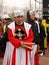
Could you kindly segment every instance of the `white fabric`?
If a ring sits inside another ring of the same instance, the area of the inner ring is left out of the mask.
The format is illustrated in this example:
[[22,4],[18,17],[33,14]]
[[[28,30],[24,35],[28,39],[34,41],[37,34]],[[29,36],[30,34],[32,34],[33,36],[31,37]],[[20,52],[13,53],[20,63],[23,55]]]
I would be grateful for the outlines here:
[[[12,57],[13,52],[14,48],[14,46],[9,42],[6,43],[6,48],[4,57],[3,61],[3,65],[7,65],[7,61],[10,61],[10,65],[11,65]],[[15,24],[14,22],[13,22],[8,26],[11,30],[12,28],[12,32],[14,36]]]
[[33,50],[31,52],[31,56],[32,62],[31,60],[31,65],[35,65],[34,62],[35,58],[34,58],[37,51],[37,45],[34,45],[32,46]]
[[30,56],[31,58],[30,53],[31,52],[28,52],[28,65],[31,65],[31,61]]
[[40,33],[40,27],[38,21],[34,21],[37,23],[38,27],[38,33]]
[[6,18],[10,18],[8,14],[2,14],[1,17],[2,19]]
[[18,11],[14,11],[14,17],[20,16],[24,16],[24,11],[22,10],[16,10]]
[[8,29],[9,27],[12,31],[12,32],[14,36],[15,26],[15,22],[12,22],[9,26],[8,24]]
[[29,30],[31,26],[31,25],[25,22],[24,21],[24,25],[26,30],[27,36],[29,35]]
[[[15,60],[16,60],[15,65],[26,65],[26,49],[22,48],[22,47],[16,48],[16,59]],[[7,61],[10,61],[10,65],[11,65],[12,62],[12,54],[13,54],[14,46],[11,44],[11,42],[7,42],[7,45],[6,45],[6,51],[5,51],[5,55],[4,54],[3,65],[7,65]],[[11,29],[14,36],[14,31],[15,31],[15,22],[13,22],[9,25],[8,26]],[[28,33],[31,26],[31,25],[27,24],[26,22],[25,25],[27,25],[25,26],[26,30],[28,29],[28,32],[27,32],[28,34],[27,35],[30,34]],[[31,62],[30,62],[30,55],[28,50],[28,65],[31,65]],[[29,27],[27,28],[27,27]],[[28,26],[27,26],[28,25]],[[27,27],[26,26],[27,26]],[[29,28],[29,29],[28,28]]]
[[36,9],[32,9],[29,11],[29,15],[33,14],[37,14],[38,10]]
[[26,50],[24,48],[20,47],[21,48],[17,48],[16,51],[16,64],[14,65],[26,65]]
[[12,55],[13,54],[14,46],[9,42],[7,42],[5,53],[3,61],[3,65],[7,65],[7,61],[10,61],[10,65],[11,65]]

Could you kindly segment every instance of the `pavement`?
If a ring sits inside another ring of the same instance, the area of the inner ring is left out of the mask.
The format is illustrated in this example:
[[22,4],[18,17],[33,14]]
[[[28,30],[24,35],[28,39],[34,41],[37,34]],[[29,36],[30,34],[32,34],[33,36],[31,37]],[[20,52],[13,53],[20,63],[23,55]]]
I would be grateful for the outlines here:
[[49,65],[49,53],[45,53],[47,54],[43,56],[40,56],[39,61],[39,65]]

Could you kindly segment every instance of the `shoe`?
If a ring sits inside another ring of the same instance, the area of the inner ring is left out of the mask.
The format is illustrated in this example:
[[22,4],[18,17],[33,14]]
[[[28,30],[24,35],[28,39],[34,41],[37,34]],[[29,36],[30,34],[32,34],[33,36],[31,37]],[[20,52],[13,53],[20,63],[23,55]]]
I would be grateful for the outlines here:
[[38,55],[42,56],[45,55],[43,53],[43,52]]
[[43,52],[39,52],[36,54],[41,54]]
[[42,56],[46,54],[42,52],[41,52],[36,53],[40,56]]

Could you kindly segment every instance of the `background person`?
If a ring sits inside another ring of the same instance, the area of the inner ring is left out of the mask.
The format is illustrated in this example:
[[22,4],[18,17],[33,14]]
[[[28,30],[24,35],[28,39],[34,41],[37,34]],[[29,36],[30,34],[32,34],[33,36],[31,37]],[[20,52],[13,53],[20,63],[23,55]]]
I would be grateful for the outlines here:
[[38,60],[39,62],[39,56],[37,54],[37,47],[39,44],[39,37],[38,30],[38,26],[36,22],[35,21],[35,16],[37,12],[35,11],[37,10],[29,10],[27,13],[27,18],[28,24],[29,22],[32,26],[32,30],[34,34],[34,38],[33,43],[37,44],[33,46],[32,55],[32,65],[39,65]]

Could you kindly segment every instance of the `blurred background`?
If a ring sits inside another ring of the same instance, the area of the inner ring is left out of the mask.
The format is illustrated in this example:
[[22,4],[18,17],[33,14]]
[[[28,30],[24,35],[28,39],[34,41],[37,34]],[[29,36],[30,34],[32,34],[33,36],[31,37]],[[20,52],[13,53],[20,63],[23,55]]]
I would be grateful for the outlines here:
[[[6,24],[8,23],[3,20],[1,20],[1,15],[4,14],[8,14],[10,17],[11,18],[10,21],[12,21],[14,20],[14,13],[16,10],[23,9],[25,12],[25,17],[26,19],[27,12],[28,10],[33,9],[37,9],[38,11],[37,15],[36,13],[37,18],[42,20],[42,24],[44,25],[46,37],[44,43],[44,47],[46,48],[46,52],[45,50],[46,54],[44,56],[40,56],[40,62],[39,60],[40,65],[49,65],[48,62],[49,64],[49,0],[0,0],[0,41],[1,39],[4,35],[4,33],[3,29],[5,24]],[[0,44],[0,65],[2,64],[2,62],[4,55],[5,47],[4,42],[1,46]],[[48,37],[48,42],[47,40]],[[11,19],[12,19],[13,20],[11,20]],[[47,31],[48,31],[48,32],[47,33]],[[1,49],[2,49],[2,50],[1,51]]]
[[4,13],[8,13],[10,15],[14,14],[14,11],[18,9],[24,9],[25,10],[25,14],[27,10],[32,9],[38,9],[38,11],[39,11],[37,15],[38,15],[38,17],[42,18],[43,14],[42,16],[43,10],[43,0],[0,0],[0,14]]

